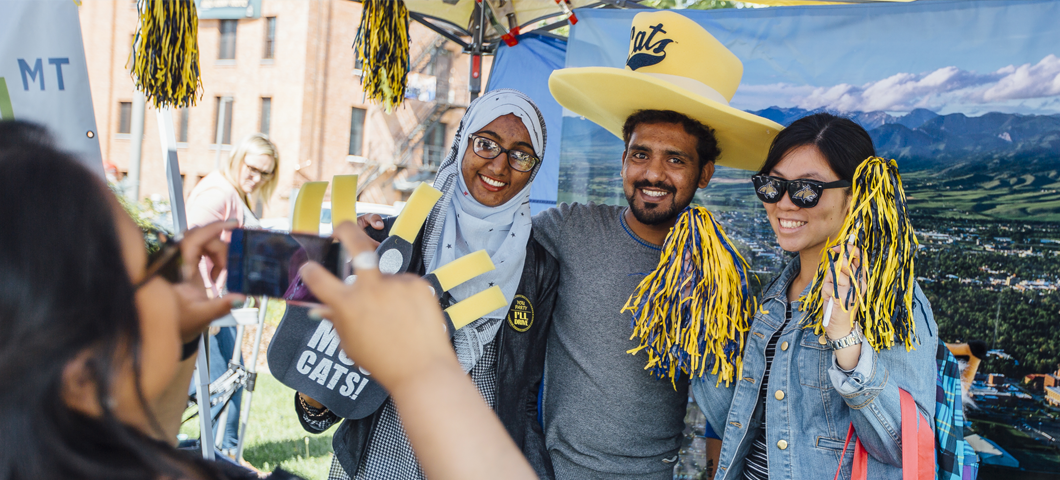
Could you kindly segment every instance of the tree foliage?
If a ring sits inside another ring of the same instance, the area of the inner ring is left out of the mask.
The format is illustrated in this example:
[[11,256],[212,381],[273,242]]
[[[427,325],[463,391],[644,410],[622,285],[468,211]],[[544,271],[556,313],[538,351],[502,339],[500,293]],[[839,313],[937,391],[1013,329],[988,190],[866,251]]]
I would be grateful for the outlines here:
[[[1044,257],[1022,257],[997,253],[973,253],[965,249],[945,248],[930,252],[922,251],[918,258],[918,275],[926,279],[919,281],[930,302],[941,338],[945,342],[964,342],[975,339],[984,340],[989,348],[1001,349],[1013,357],[1013,361],[1004,361],[992,356],[980,371],[1002,373],[1011,377],[1021,377],[1027,374],[1054,372],[1060,365],[1060,336],[1057,331],[1060,314],[1060,290],[1021,290],[1001,285],[989,285],[989,278],[1010,278],[1013,284],[1022,279],[1043,279],[1055,284],[1060,276],[1060,261],[1050,254]],[[1005,274],[989,273],[984,268]]]

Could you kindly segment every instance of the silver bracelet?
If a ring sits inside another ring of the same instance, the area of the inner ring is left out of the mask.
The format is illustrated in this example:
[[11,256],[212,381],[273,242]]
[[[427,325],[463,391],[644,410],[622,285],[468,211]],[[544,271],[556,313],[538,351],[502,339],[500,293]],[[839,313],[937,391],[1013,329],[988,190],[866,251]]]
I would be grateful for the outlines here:
[[833,351],[835,351],[852,346],[860,344],[864,341],[859,328],[855,327],[848,335],[837,340],[830,340],[829,343]]

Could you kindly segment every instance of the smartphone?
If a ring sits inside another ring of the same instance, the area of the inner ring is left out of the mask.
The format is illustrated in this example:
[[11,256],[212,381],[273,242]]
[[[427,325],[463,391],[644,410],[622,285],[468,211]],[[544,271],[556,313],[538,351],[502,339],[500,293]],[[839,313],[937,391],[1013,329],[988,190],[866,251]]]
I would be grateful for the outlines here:
[[349,261],[345,257],[344,250],[339,243],[330,237],[239,228],[233,230],[229,248],[226,286],[229,292],[253,296],[266,296],[295,302],[318,303],[301,281],[299,270],[306,263],[311,260],[319,263],[335,275],[343,279],[352,273]]

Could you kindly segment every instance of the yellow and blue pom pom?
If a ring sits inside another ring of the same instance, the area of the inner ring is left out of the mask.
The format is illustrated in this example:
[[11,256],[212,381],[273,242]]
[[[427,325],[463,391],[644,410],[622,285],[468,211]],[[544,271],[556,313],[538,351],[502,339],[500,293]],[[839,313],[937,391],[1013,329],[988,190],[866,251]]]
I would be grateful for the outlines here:
[[196,103],[196,94],[202,95],[197,45],[198,19],[194,0],[137,0],[139,27],[136,33],[134,49],[131,55],[133,80],[135,85],[156,108],[190,107]]
[[681,372],[698,377],[709,371],[727,384],[735,378],[741,368],[741,357],[749,320],[757,306],[748,286],[751,273],[747,264],[709,211],[699,206],[690,206],[683,211],[664,242],[662,254],[657,268],[642,280],[621,311],[632,311],[632,339],[639,339],[639,346],[626,352],[634,355],[644,350],[649,358],[645,368],[659,378],[669,377],[674,385]]
[[[846,297],[835,303],[856,318],[868,343],[878,351],[901,341],[909,351],[919,340],[916,335],[912,304],[912,298],[915,285],[914,269],[915,257],[919,244],[908,215],[906,199],[896,161],[873,157],[863,162],[855,171],[850,211],[836,239],[829,243],[829,247],[842,246],[842,255],[833,255],[830,248],[824,249],[818,271],[808,295],[802,299],[802,310],[809,312],[807,328],[813,328],[817,334],[823,333],[823,312],[821,296],[826,268],[834,272],[845,267],[858,276],[864,275],[865,285],[854,282]],[[859,266],[852,265],[851,244],[859,250],[861,257]],[[832,297],[839,297],[836,289]],[[853,305],[848,310],[844,305]]]
[[409,46],[409,14],[403,0],[363,0],[361,21],[353,47],[355,55],[359,58],[362,64],[362,88],[367,99],[380,103],[388,114],[403,102],[410,65]]

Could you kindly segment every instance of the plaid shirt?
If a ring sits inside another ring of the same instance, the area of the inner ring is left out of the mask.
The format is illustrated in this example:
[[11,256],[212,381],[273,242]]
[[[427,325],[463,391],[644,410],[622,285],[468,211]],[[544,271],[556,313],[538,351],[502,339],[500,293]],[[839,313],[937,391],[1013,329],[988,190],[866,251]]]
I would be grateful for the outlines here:
[[971,447],[964,439],[964,420],[962,400],[962,392],[959,364],[946,345],[940,339],[937,351],[938,376],[937,381],[937,395],[935,411],[936,455],[937,462],[936,475],[937,480],[974,480],[977,476],[978,458]]

